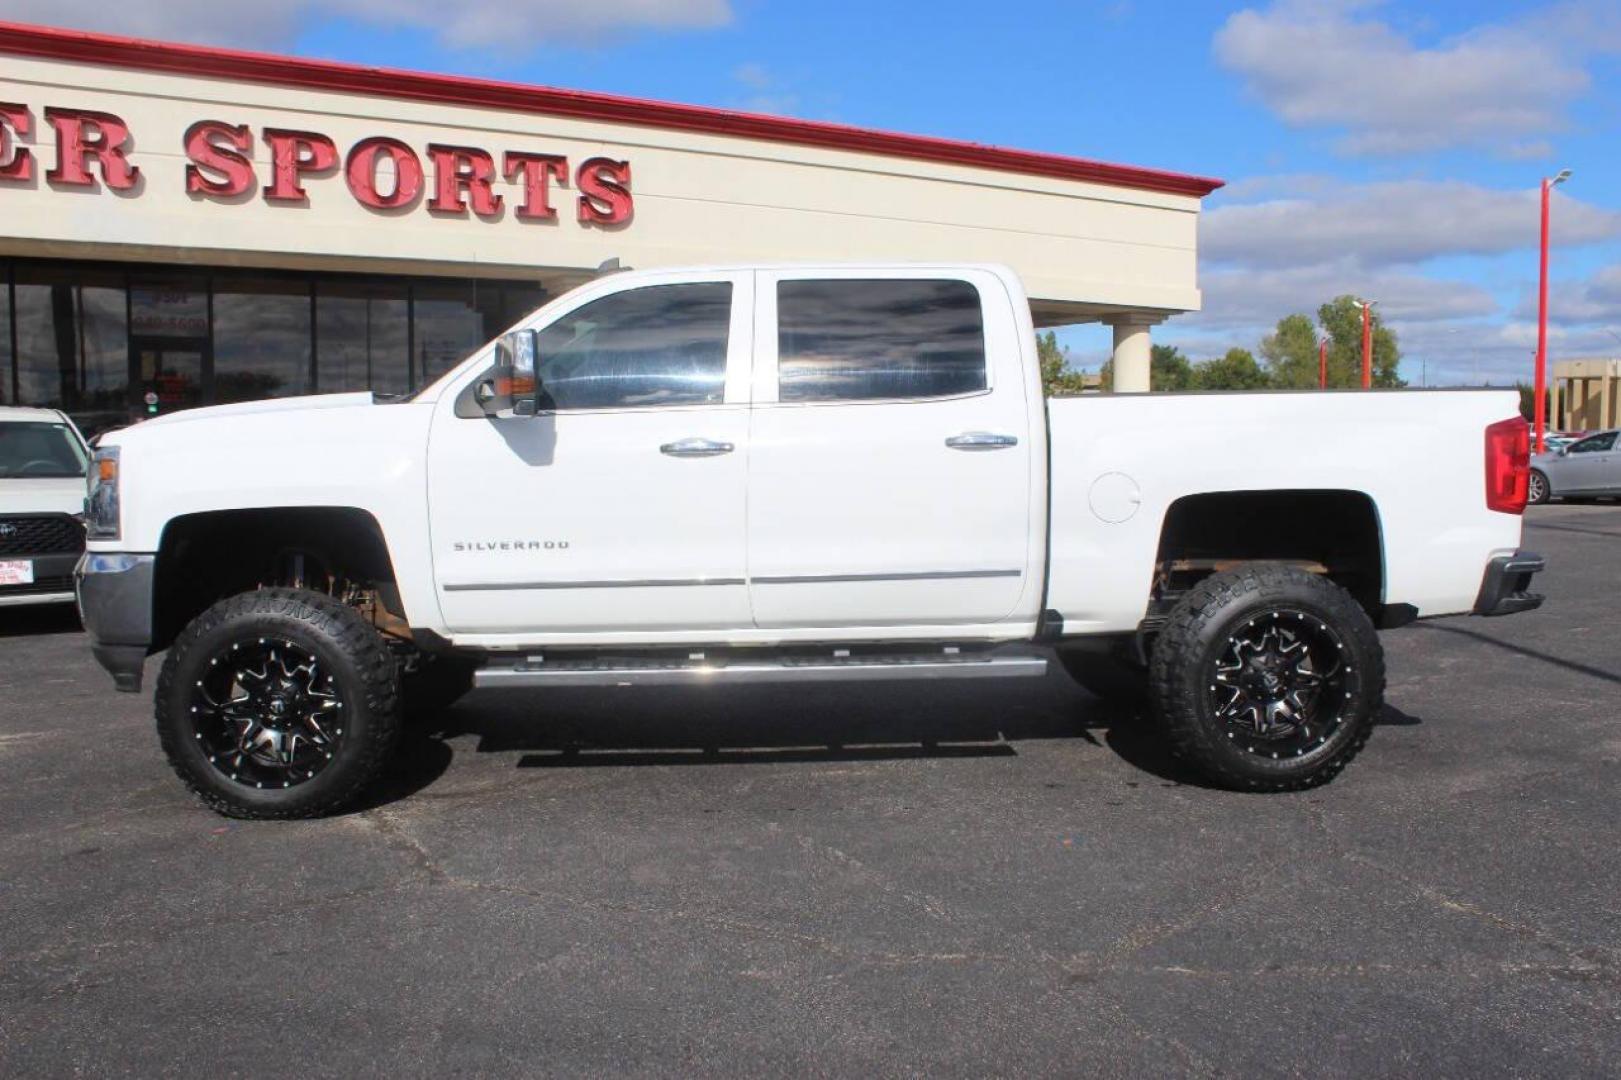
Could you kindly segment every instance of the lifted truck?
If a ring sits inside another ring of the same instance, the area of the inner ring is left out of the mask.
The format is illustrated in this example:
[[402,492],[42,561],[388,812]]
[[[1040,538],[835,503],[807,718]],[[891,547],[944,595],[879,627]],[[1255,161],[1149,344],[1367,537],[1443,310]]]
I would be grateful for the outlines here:
[[[604,686],[1042,675],[1053,656],[1098,694],[1145,694],[1169,744],[1217,783],[1246,790],[1285,791],[1328,781],[1363,747],[1383,699],[1380,629],[1456,612],[1495,616],[1539,605],[1527,588],[1542,559],[1518,551],[1528,475],[1526,429],[1511,391],[1092,396],[1044,401],[1029,305],[1014,273],[993,265],[890,265],[690,268],[613,274],[557,299],[405,401],[349,394],[194,409],[116,433],[96,452],[87,504],[89,545],[76,581],[95,654],[123,691],[139,690],[146,656],[167,649],[155,695],[158,734],[179,777],[216,811],[251,818],[324,814],[351,801],[385,766],[407,708],[443,706],[470,687]],[[1400,467],[1380,450],[1402,444]]]

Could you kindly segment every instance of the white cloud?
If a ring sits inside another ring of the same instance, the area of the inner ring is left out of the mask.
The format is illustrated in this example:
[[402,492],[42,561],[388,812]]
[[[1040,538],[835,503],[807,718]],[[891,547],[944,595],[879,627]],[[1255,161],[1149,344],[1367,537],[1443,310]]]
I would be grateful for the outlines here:
[[[1353,185],[1322,181],[1293,184],[1303,194],[1238,205],[1222,205],[1201,215],[1201,256],[1209,261],[1268,267],[1299,266],[1351,259],[1365,265],[1416,263],[1446,255],[1489,255],[1534,247],[1539,237],[1538,192],[1492,189],[1461,181],[1419,181],[1414,180]],[[1556,192],[1553,219],[1553,239],[1560,245],[1584,245],[1621,237],[1621,214]]]
[[435,0],[285,0],[280,4],[221,0],[51,0],[2,0],[0,18],[155,38],[281,49],[293,43],[300,28],[316,18],[346,18],[374,26],[430,30],[441,43],[454,47],[493,47],[509,50],[517,43],[589,42],[636,29],[704,29],[729,24],[732,14],[729,0],[615,0],[611,3],[592,3],[579,0],[463,0],[449,5]]
[[754,90],[764,90],[770,87],[772,83],[772,76],[762,64],[755,62],[746,62],[735,69],[733,75],[737,81]]
[[[1573,325],[1598,325],[1610,332],[1621,334],[1621,263],[1602,268],[1586,279],[1567,283],[1554,283],[1550,289],[1549,322]],[[1527,290],[1516,307],[1515,314],[1523,319],[1534,319],[1537,311],[1537,296],[1533,287]]]
[[1218,270],[1203,272],[1200,283],[1205,305],[1199,314],[1176,320],[1176,325],[1209,329],[1232,327],[1269,328],[1282,316],[1296,311],[1314,315],[1318,305],[1344,294],[1376,298],[1382,315],[1394,322],[1434,321],[1490,315],[1497,310],[1497,302],[1487,290],[1471,283],[1384,270],[1369,271],[1347,261],[1299,268],[1251,270]]
[[799,114],[801,110],[801,96],[784,86],[784,81],[760,63],[749,62],[741,65],[733,71],[733,78],[748,91],[744,97],[733,102],[733,107],[746,112],[785,116]]
[[1292,127],[1329,127],[1343,131],[1338,149],[1349,154],[1397,154],[1463,145],[1482,146],[1510,156],[1534,155],[1545,149],[1544,135],[1564,129],[1568,105],[1587,91],[1592,81],[1582,65],[1587,56],[1621,47],[1621,16],[1597,0],[1567,3],[1518,23],[1482,26],[1463,35],[1423,47],[1385,22],[1366,16],[1366,0],[1284,0],[1263,10],[1247,9],[1231,16],[1213,39],[1216,58],[1240,76],[1255,96]]

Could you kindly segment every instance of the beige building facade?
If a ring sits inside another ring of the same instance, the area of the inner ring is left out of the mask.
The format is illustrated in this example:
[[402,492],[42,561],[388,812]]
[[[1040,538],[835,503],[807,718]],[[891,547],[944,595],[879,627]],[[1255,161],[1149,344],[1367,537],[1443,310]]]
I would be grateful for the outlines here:
[[[1202,198],[1220,184],[1201,177],[905,135],[583,93],[0,24],[0,259],[5,265],[6,401],[116,412],[119,394],[137,410],[156,394],[160,408],[262,394],[350,389],[398,338],[410,362],[381,380],[385,389],[408,389],[536,303],[587,278],[612,259],[624,266],[815,260],[993,261],[1012,265],[1025,281],[1040,325],[1104,321],[1114,327],[1118,389],[1147,389],[1150,329],[1168,316],[1198,308],[1197,223]],[[255,296],[280,312],[265,341],[251,340]],[[263,378],[251,367],[299,339],[296,354]],[[122,291],[122,343],[114,309]],[[128,353],[120,385],[118,349]]]
[[1564,431],[1586,431],[1621,427],[1621,360],[1592,358],[1556,362],[1553,366],[1553,402],[1551,411],[1554,429]]

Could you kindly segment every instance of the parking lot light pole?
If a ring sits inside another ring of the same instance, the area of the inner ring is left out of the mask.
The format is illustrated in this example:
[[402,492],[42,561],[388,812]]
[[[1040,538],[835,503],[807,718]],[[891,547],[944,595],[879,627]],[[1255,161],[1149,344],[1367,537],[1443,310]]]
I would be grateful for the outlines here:
[[1362,389],[1371,389],[1372,371],[1372,341],[1371,310],[1378,300],[1354,300],[1353,303],[1362,311]]
[[1535,435],[1534,452],[1539,454],[1545,452],[1545,434],[1547,403],[1546,368],[1546,353],[1550,236],[1550,199],[1552,188],[1570,178],[1571,170],[1563,169],[1552,178],[1543,178],[1541,185],[1541,218],[1539,264],[1539,294],[1537,348],[1535,357],[1534,420]]
[[1327,385],[1327,339],[1323,338],[1319,342],[1319,389],[1326,389]]

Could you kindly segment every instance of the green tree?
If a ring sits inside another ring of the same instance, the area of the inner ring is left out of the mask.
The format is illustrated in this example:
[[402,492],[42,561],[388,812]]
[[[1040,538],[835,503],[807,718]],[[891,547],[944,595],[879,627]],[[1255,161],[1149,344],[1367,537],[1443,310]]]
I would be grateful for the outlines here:
[[1318,386],[1317,330],[1308,315],[1296,313],[1286,316],[1277,323],[1274,332],[1263,339],[1259,347],[1272,385],[1286,389],[1300,389]]
[[[1152,391],[1177,391],[1191,389],[1192,366],[1189,360],[1176,346],[1151,345],[1151,356],[1150,387]],[[1100,388],[1106,392],[1113,390],[1113,369],[1112,360],[1104,362],[1100,370]]]
[[[1330,386],[1359,387],[1361,383],[1362,357],[1362,313],[1351,295],[1342,295],[1318,308],[1318,321],[1329,337],[1328,368]],[[1406,386],[1406,382],[1397,374],[1401,355],[1395,332],[1386,326],[1375,307],[1372,317],[1372,386],[1391,388]]]
[[[1318,332],[1309,315],[1296,312],[1279,320],[1273,333],[1264,338],[1259,348],[1274,385],[1284,388],[1310,388],[1319,385]],[[1323,326],[1329,343],[1327,359],[1327,383],[1329,387],[1352,388],[1361,386],[1362,344],[1362,314],[1351,295],[1343,295],[1318,307],[1317,324]],[[1376,387],[1399,387],[1407,385],[1397,372],[1401,354],[1394,331],[1385,325],[1375,308],[1373,315],[1372,384]]]
[[1191,389],[1192,380],[1192,366],[1188,358],[1176,346],[1160,345],[1151,345],[1151,388],[1160,391],[1175,391]]
[[1070,367],[1068,361],[1068,350],[1059,345],[1055,332],[1050,331],[1037,335],[1037,340],[1042,382],[1046,397],[1079,394],[1085,387],[1084,375]]
[[1201,390],[1248,390],[1263,389],[1271,384],[1267,371],[1263,369],[1249,350],[1235,347],[1230,349],[1221,357],[1201,362],[1193,367],[1191,388]]

